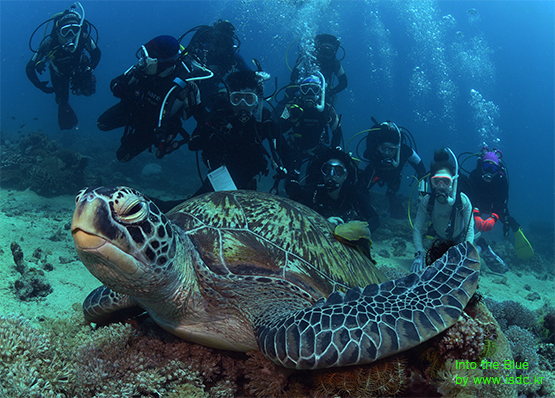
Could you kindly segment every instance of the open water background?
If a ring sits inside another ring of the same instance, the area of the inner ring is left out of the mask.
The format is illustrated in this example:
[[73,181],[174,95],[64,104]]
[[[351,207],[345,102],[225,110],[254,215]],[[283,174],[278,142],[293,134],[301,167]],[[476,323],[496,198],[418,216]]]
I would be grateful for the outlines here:
[[[510,211],[524,227],[535,220],[554,224],[554,131],[554,53],[555,1],[247,1],[82,1],[87,17],[98,29],[102,59],[96,71],[98,82],[96,94],[88,98],[71,96],[70,101],[80,120],[77,130],[61,133],[57,125],[55,99],[39,91],[28,81],[24,69],[32,54],[28,45],[30,35],[41,22],[70,6],[70,1],[0,1],[0,39],[1,53],[0,76],[0,124],[3,139],[15,141],[29,132],[41,130],[66,147],[92,157],[91,167],[104,161],[133,180],[147,163],[159,163],[164,173],[183,183],[183,196],[194,192],[199,184],[193,154],[186,147],[160,161],[147,151],[126,165],[119,165],[114,157],[122,131],[101,132],[95,127],[98,116],[116,102],[109,89],[109,82],[135,62],[135,50],[153,37],[162,34],[178,36],[196,25],[209,24],[220,18],[232,21],[241,40],[240,53],[248,60],[256,57],[281,87],[289,82],[288,64],[293,67],[297,53],[297,42],[319,33],[331,33],[340,38],[343,49],[338,52],[349,79],[349,87],[339,94],[338,111],[341,115],[346,142],[359,131],[370,128],[372,114],[380,121],[390,119],[411,131],[428,169],[434,150],[448,145],[456,154],[479,151],[483,142],[502,150],[510,173]],[[403,193],[409,195],[410,167]],[[474,158],[463,164],[468,171],[474,168]],[[266,95],[274,90],[273,79],[266,85]],[[38,31],[33,44],[36,49],[43,32]],[[348,149],[355,151],[356,138]]]

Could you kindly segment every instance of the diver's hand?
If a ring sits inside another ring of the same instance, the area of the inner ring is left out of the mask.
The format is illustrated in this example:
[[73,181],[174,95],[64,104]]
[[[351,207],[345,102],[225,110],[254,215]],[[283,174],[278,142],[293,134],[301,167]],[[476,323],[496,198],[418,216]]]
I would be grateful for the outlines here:
[[485,218],[483,225],[483,229],[480,231],[488,232],[486,231],[491,231],[496,222],[499,218],[497,214],[493,213],[486,219]]
[[421,271],[424,267],[424,261],[423,252],[419,251],[415,253],[415,258],[412,264],[411,268],[411,272],[417,273]]
[[38,75],[42,75],[42,74],[46,69],[46,63],[44,62],[38,62],[35,66],[35,70],[40,74]]
[[54,93],[54,88],[52,87],[47,87],[48,81],[41,81],[35,86],[45,93],[48,94]]
[[328,221],[329,222],[337,226],[337,225],[344,224],[344,221],[339,217],[332,216],[327,219]]

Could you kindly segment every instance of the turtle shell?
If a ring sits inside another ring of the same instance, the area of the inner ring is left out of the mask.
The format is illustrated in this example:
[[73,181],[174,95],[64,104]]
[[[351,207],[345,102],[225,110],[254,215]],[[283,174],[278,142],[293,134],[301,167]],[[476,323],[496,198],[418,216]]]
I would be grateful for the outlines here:
[[296,202],[277,196],[254,191],[213,192],[188,200],[167,214],[168,218],[188,235],[208,272],[220,276],[219,280],[227,279],[232,283],[239,277],[247,277],[285,280],[307,292],[314,299],[325,297],[337,290],[342,291],[348,288],[382,282],[387,280],[371,261],[354,248],[340,243],[334,236],[333,226],[324,218],[312,210]]

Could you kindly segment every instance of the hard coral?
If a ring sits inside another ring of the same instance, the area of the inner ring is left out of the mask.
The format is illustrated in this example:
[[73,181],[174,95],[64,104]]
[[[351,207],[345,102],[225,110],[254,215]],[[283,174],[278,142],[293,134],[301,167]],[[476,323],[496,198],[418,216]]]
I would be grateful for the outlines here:
[[[526,362],[529,364],[529,369],[533,369],[537,367],[539,359],[534,335],[529,331],[515,325],[511,325],[507,330],[505,334],[510,343],[514,360],[519,363]],[[517,375],[521,374],[523,370],[517,369]]]
[[500,302],[487,298],[484,301],[486,305],[498,322],[502,330],[505,331],[512,325],[535,332],[538,326],[538,315],[533,311],[529,309],[517,302],[512,300],[508,300]]
[[483,327],[474,320],[463,313],[463,318],[447,330],[439,340],[437,346],[440,353],[445,359],[462,360],[477,361],[484,348],[484,339],[485,335]]

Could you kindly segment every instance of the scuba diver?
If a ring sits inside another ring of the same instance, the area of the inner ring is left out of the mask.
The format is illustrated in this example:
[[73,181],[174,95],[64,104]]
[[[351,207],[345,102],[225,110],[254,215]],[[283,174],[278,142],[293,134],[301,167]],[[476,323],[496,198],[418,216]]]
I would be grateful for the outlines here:
[[[221,93],[215,103],[216,107],[206,114],[204,120],[199,120],[189,142],[189,150],[194,151],[202,151],[202,158],[209,172],[202,185],[193,196],[212,191],[243,189],[257,190],[257,176],[268,174],[268,158],[276,169],[281,167],[278,151],[281,145],[276,123],[272,120],[269,109],[264,107],[263,82],[268,74],[247,70],[234,72],[228,75],[225,81],[230,93]],[[268,140],[271,154],[265,149],[264,140]]]
[[[416,252],[414,261],[411,267],[411,272],[419,272],[425,268],[423,235],[435,236],[444,242],[451,241],[454,245],[465,241],[474,242],[474,219],[472,215],[472,205],[469,198],[463,193],[458,190],[458,183],[459,173],[457,159],[448,147],[434,153],[434,160],[430,168],[430,185],[432,189],[431,193],[425,195],[420,202],[415,220],[413,232],[413,241]],[[452,155],[453,162],[449,161]]]
[[[29,39],[29,48],[35,53],[26,66],[26,74],[30,81],[39,89],[47,94],[55,93],[55,99],[58,106],[58,122],[61,130],[70,130],[78,124],[78,118],[69,103],[69,89],[75,95],[91,96],[96,90],[96,79],[93,73],[101,58],[101,52],[96,43],[91,36],[91,27],[95,29],[97,38],[98,34],[96,27],[86,20],[84,10],[79,2],[74,2],[69,9],[55,15],[37,27]],[[36,51],[31,46],[31,42],[38,29],[45,24],[45,31],[51,21],[53,25],[51,32],[43,38]],[[48,86],[48,81],[41,81],[37,75],[44,72],[48,63],[52,87]]]
[[326,149],[338,147],[343,139],[340,119],[331,103],[326,101],[325,82],[321,72],[316,72],[315,74],[301,78],[297,86],[297,94],[284,108],[279,119],[280,129],[287,137],[287,151],[283,155],[284,164],[288,172],[285,187],[287,191],[289,182],[297,181],[302,165],[305,161],[322,154]]
[[[326,83],[326,95],[329,101],[333,104],[337,94],[345,89],[348,85],[347,76],[342,66],[341,62],[337,57],[337,52],[340,47],[340,41],[332,34],[318,34],[314,39],[314,51],[299,54],[296,64],[291,73],[290,82],[297,82],[302,74],[301,70],[314,69],[305,64],[315,62],[315,69],[319,70],[322,74]],[[285,93],[285,102],[295,94],[295,88],[288,88]],[[337,79],[337,84],[332,86],[335,76]]]
[[307,167],[307,178],[303,179],[302,184],[296,181],[292,183],[288,190],[290,199],[297,201],[313,209],[325,217],[332,223],[337,225],[355,220],[367,222],[371,233],[378,228],[380,222],[378,214],[367,198],[358,188],[358,168],[354,159],[340,148],[330,148],[312,160]]
[[370,189],[377,183],[380,187],[387,185],[386,195],[389,201],[389,213],[393,219],[403,219],[406,215],[406,210],[401,203],[401,199],[397,194],[400,188],[402,177],[403,169],[407,162],[414,168],[418,180],[422,180],[427,173],[423,162],[415,150],[405,142],[401,129],[394,123],[389,120],[380,124],[373,118],[374,124],[366,138],[366,148],[363,154],[363,159],[367,160],[369,163],[361,174],[361,180],[364,186]]
[[199,88],[201,92],[204,105],[208,107],[212,106],[212,97],[216,95],[227,75],[232,72],[237,71],[252,70],[247,64],[244,59],[239,53],[241,43],[235,32],[235,27],[231,22],[219,19],[211,25],[200,25],[192,28],[178,38],[180,43],[187,34],[194,32],[192,37],[184,52],[195,55],[199,59],[202,64],[213,72],[216,78],[207,81],[199,82]]
[[[124,133],[121,139],[121,145],[117,151],[117,157],[120,162],[127,162],[145,150],[155,146],[155,156],[160,159],[189,141],[189,135],[182,126],[181,118],[187,119],[199,110],[200,96],[196,81],[210,78],[213,74],[198,63],[194,58],[181,52],[178,41],[173,36],[157,36],[139,48],[135,54],[139,60],[123,74],[113,79],[109,85],[114,97],[120,98],[120,102],[107,110],[98,118],[97,127],[103,132],[125,127]],[[179,134],[183,139],[176,140]]]
[[240,70],[250,70],[243,58],[239,53],[241,43],[235,32],[235,26],[230,22],[219,19],[211,25],[202,25],[192,28],[177,40],[181,42],[184,36],[191,32],[195,32],[188,45],[186,46],[185,51],[196,55],[204,65],[210,68],[219,77],[224,78],[229,72]]
[[[461,188],[470,198],[474,207],[473,212],[477,230],[481,232],[489,232],[499,220],[503,225],[503,233],[506,238],[509,234],[511,229],[515,238],[515,248],[517,256],[521,259],[525,260],[531,257],[534,252],[532,247],[523,233],[521,226],[509,213],[508,207],[509,191],[509,185],[507,169],[503,159],[502,151],[495,149],[490,150],[485,144],[479,154],[470,154],[478,156],[476,167],[468,176],[461,179]],[[478,241],[481,246],[488,247],[482,236]]]

